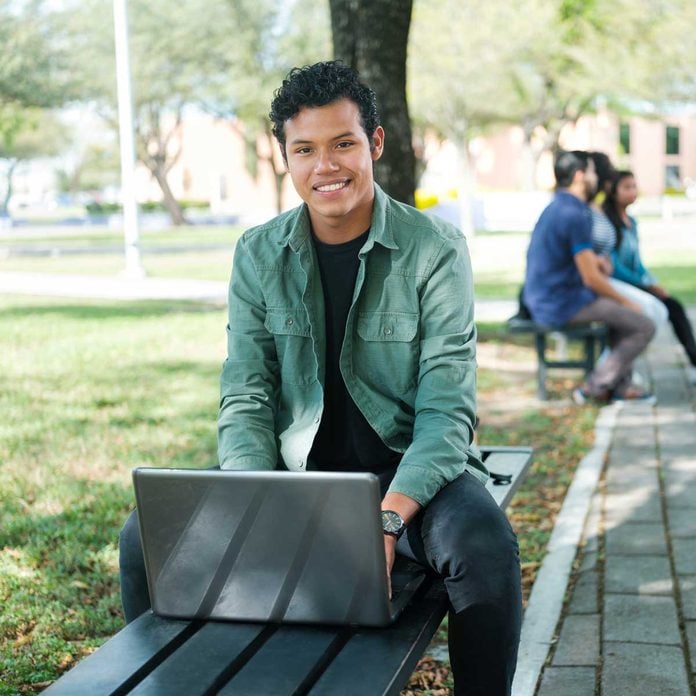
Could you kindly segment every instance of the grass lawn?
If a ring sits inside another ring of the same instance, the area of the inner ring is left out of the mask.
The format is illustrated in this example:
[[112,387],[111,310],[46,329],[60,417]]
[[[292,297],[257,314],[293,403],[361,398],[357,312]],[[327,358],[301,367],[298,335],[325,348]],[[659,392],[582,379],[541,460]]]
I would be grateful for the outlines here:
[[[0,365],[4,380],[0,403],[4,416],[0,430],[0,627],[0,694],[35,693],[122,627],[118,592],[117,533],[133,503],[129,470],[136,465],[203,467],[216,462],[215,424],[219,368],[224,355],[225,310],[189,303],[105,303],[7,297],[0,299]],[[517,371],[515,365],[533,360],[530,346],[504,342],[494,326],[483,331],[481,347],[481,442],[488,444],[534,444],[537,450],[533,472],[517,498],[511,517],[519,531],[527,590],[541,558],[556,513],[576,462],[590,443],[593,409],[550,408],[540,412],[533,401],[534,377],[530,370]],[[487,367],[487,353],[505,356],[513,369],[508,373],[498,365]],[[529,399],[521,409],[510,410],[510,400]],[[509,405],[501,410],[495,405],[502,401]]]
[[651,265],[649,269],[653,274],[664,287],[684,304],[696,304],[696,253],[691,262],[684,258],[680,264],[677,259],[672,257],[665,263]]
[[216,463],[215,424],[218,374],[224,351],[225,311],[191,304],[76,304],[50,300],[1,299],[0,304],[0,366],[3,376],[0,405],[4,417],[0,426],[0,604],[0,694],[34,693],[122,626],[118,596],[116,535],[132,503],[129,469],[138,465],[201,467]]

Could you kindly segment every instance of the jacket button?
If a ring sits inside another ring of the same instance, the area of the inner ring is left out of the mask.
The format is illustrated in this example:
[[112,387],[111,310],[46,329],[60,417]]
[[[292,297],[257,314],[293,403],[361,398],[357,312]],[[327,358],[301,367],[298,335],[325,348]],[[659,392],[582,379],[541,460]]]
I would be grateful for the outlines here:
[[285,323],[287,325],[285,326],[290,326],[294,323],[292,318],[288,318]]
[[387,335],[391,335],[393,332],[391,328],[385,328],[384,333]]

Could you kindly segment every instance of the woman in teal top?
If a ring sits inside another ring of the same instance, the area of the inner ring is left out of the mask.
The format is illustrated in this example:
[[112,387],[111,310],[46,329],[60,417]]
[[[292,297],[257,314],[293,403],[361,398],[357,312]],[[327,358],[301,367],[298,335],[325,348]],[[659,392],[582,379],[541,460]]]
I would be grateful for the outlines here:
[[643,265],[640,253],[636,219],[627,214],[627,208],[637,199],[637,188],[634,174],[629,171],[618,171],[602,205],[603,210],[616,230],[616,242],[610,254],[614,277],[648,292],[663,302],[667,309],[669,318],[678,339],[684,348],[690,361],[692,381],[696,382],[696,344],[692,327],[682,304],[657,283],[656,279]]

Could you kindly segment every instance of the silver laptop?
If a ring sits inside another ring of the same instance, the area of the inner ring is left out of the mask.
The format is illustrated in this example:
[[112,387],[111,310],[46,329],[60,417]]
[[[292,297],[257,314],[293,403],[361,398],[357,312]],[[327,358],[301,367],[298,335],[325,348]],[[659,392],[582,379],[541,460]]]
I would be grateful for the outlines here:
[[137,468],[132,473],[152,607],[155,613],[168,617],[253,621],[386,626],[402,611],[423,579],[422,575],[411,580],[390,602],[388,594],[378,478],[370,473],[266,472]]

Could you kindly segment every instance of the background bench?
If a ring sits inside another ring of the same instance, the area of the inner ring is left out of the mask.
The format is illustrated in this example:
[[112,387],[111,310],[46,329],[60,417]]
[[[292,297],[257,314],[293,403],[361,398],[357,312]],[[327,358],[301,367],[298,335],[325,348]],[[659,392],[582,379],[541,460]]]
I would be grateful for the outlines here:
[[[284,696],[307,694],[314,696],[396,696],[405,685],[447,612],[448,602],[443,582],[435,577],[428,577],[411,603],[393,625],[387,628],[325,627],[163,619],[148,611],[123,629],[94,653],[79,663],[44,692],[52,696],[72,696],[82,693],[98,696],[127,694],[181,696],[217,694]],[[508,485],[495,485],[491,479],[487,487],[500,506],[506,507],[523,479],[531,461],[532,448],[491,447],[482,449],[485,463],[491,471],[511,478]],[[394,570],[394,586],[403,584],[422,568],[399,557]]]
[[[566,368],[583,369],[586,376],[593,368],[596,360],[603,348],[606,340],[607,330],[604,324],[596,322],[581,324],[568,325],[558,328],[553,328],[536,323],[532,320],[513,318],[507,321],[507,331],[516,334],[532,334],[534,337],[538,363],[537,376],[537,387],[538,399],[547,400],[546,379],[548,368]],[[548,343],[548,337],[553,334],[557,334],[569,340],[581,342],[582,354],[578,359],[559,358],[550,358],[547,353]]]

